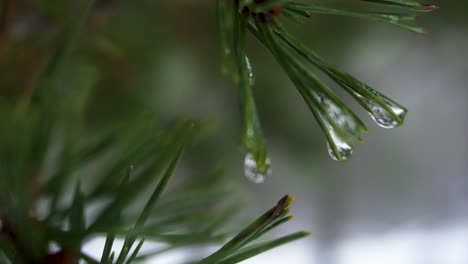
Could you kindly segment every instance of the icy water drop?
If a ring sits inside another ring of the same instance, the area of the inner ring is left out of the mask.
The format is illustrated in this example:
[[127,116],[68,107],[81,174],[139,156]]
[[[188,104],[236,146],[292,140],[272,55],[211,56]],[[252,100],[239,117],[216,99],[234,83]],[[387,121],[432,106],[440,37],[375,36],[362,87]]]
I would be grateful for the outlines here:
[[335,146],[341,157],[341,159],[337,157],[332,147],[329,142],[327,142],[327,146],[328,152],[331,158],[335,160],[340,161],[346,160],[350,158],[353,152],[353,147],[341,138],[337,136],[334,132],[335,131],[330,131],[330,134],[332,138],[334,146]]
[[[353,149],[349,146],[343,147],[336,146],[338,147],[338,150],[341,155],[341,161],[342,160],[346,160],[350,158],[351,154],[353,153]],[[327,144],[328,152],[331,158],[337,161],[339,161],[340,159],[337,158],[333,150],[333,149],[328,142]]]
[[402,124],[403,119],[404,120],[406,113],[405,109],[396,105],[391,102],[384,100],[391,109],[394,114],[398,116],[400,120],[395,119],[387,110],[379,105],[375,104],[376,103],[369,102],[369,105],[372,110],[373,113],[371,115],[374,121],[380,126],[387,129],[394,128]]
[[[358,94],[356,95],[363,100],[369,107],[372,112],[369,113],[374,121],[380,126],[384,128],[390,129],[402,125],[407,113],[407,110],[390,100],[385,97],[381,98],[386,105],[390,108],[394,115],[393,115],[386,109],[377,103],[373,101],[366,99]],[[399,118],[397,119],[393,116],[395,115]]]
[[251,181],[258,184],[264,182],[266,178],[266,177],[271,175],[271,163],[269,158],[266,159],[265,164],[265,168],[264,170],[260,170],[257,165],[257,163],[254,157],[251,153],[247,153],[244,160],[244,170],[246,178]]

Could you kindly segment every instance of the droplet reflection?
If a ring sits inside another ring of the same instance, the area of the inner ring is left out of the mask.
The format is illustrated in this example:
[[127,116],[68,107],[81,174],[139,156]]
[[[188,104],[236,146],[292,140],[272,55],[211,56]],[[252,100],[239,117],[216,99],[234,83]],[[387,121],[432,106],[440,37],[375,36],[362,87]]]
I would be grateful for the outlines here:
[[257,165],[257,163],[254,157],[251,153],[247,153],[244,160],[244,171],[246,178],[253,182],[258,184],[264,182],[267,176],[270,176],[272,172],[271,167],[271,162],[269,158],[266,159],[264,169],[260,170]]

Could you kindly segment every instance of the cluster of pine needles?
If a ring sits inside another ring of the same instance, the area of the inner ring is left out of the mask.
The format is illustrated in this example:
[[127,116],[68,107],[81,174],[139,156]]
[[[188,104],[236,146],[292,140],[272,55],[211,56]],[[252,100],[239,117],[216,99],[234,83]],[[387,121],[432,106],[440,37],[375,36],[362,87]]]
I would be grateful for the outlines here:
[[[56,46],[37,78],[30,93],[16,100],[0,99],[0,263],[102,263],[126,264],[142,261],[168,251],[194,245],[221,244],[218,250],[207,256],[194,259],[191,263],[214,264],[237,263],[283,244],[305,237],[307,233],[302,231],[271,240],[263,239],[265,234],[290,220],[289,212],[293,197],[286,194],[274,206],[245,227],[226,232],[226,224],[238,210],[238,203],[228,203],[232,192],[218,169],[197,176],[195,181],[186,181],[167,188],[185,149],[190,147],[203,131],[204,123],[199,120],[179,120],[162,128],[155,125],[154,117],[150,112],[95,130],[88,128],[85,117],[92,90],[98,80],[91,68],[81,68],[64,76],[64,62],[72,49],[74,40],[80,32],[94,1],[88,0],[64,23],[56,37]],[[328,142],[330,155],[338,160],[347,160],[353,149],[353,143],[367,127],[305,64],[309,63],[322,71],[354,97],[381,126],[389,128],[401,125],[407,111],[404,107],[324,60],[288,32],[282,24],[282,19],[303,23],[304,19],[316,14],[340,15],[388,23],[422,34],[421,28],[408,24],[418,13],[431,10],[436,7],[408,0],[365,0],[382,6],[399,9],[404,12],[384,12],[354,11],[286,0],[217,0],[218,20],[223,72],[239,82],[243,122],[242,142],[247,152],[246,158],[249,162],[249,175],[257,181],[266,174],[270,166],[253,95],[253,74],[245,46],[246,33],[250,32],[270,51],[296,87],[324,131]],[[83,251],[83,246],[94,237],[105,237],[106,241],[100,259],[95,259]],[[158,242],[162,247],[150,252],[139,252],[145,241]],[[86,75],[86,81],[75,84],[68,79],[72,74],[76,78]],[[118,249],[113,245],[116,240],[124,240],[122,248]],[[68,89],[58,88],[65,81],[69,81]]]

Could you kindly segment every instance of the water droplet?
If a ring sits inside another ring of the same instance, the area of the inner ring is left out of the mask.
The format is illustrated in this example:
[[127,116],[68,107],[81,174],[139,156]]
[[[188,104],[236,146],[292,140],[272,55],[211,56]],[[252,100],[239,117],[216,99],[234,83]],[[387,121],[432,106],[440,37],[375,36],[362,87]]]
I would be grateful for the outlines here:
[[332,129],[330,133],[333,143],[334,147],[335,146],[341,157],[342,158],[338,158],[329,142],[327,142],[327,146],[328,152],[332,159],[339,161],[340,160],[348,160],[353,152],[353,149],[351,145],[350,145],[345,141],[336,135]]
[[392,21],[393,22],[399,22],[402,18],[402,17],[395,15],[391,15],[381,14],[380,16],[384,18],[386,18]]
[[271,163],[269,158],[266,159],[265,164],[265,168],[264,170],[260,170],[257,165],[257,163],[254,157],[251,153],[247,153],[244,160],[244,170],[246,178],[255,183],[260,184],[258,183],[262,183],[265,181],[266,177],[271,175]]
[[369,105],[373,113],[371,115],[374,121],[380,126],[387,129],[394,128],[402,124],[405,117],[406,113],[405,109],[397,105],[396,105],[389,101],[384,99],[385,103],[389,106],[393,113],[398,116],[400,120],[395,119],[393,115],[392,115],[384,108],[377,104],[370,102]]
[[[353,152],[352,148],[348,148],[348,147],[346,148],[338,148],[339,153],[340,151],[341,156],[341,160],[347,160],[348,160]],[[333,149],[327,141],[328,154],[329,152],[330,157],[334,160],[339,161],[340,159],[337,158],[333,150]]]
[[255,80],[252,67],[250,63],[249,57],[245,56],[246,66],[249,78],[249,82],[251,86],[253,86],[255,82]]
[[[402,107],[384,96],[380,95],[381,100],[390,108],[394,115],[389,113],[389,111],[380,105],[376,102],[367,99],[359,95],[357,96],[368,105],[372,112],[373,113],[369,113],[374,121],[380,126],[387,129],[394,128],[402,124],[406,116],[407,110]],[[393,116],[395,115],[398,116],[398,120]]]

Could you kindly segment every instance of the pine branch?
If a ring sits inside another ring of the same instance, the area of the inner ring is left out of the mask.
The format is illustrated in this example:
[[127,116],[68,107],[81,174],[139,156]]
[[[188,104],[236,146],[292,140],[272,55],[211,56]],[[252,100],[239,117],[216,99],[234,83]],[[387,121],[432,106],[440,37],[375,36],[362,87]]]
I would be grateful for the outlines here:
[[[97,7],[92,0],[80,2],[71,1],[68,7],[73,7],[73,15],[63,17],[57,26],[57,34],[45,34],[43,41],[54,47],[32,90],[23,92],[24,97],[0,99],[0,237],[0,263],[59,263],[74,264],[81,260],[90,263],[110,263],[129,264],[172,250],[180,249],[192,245],[221,244],[220,248],[203,259],[195,259],[193,263],[210,264],[236,263],[279,246],[307,236],[307,232],[298,232],[271,240],[256,242],[272,230],[290,221],[289,208],[294,199],[286,195],[273,207],[237,233],[226,232],[223,228],[240,209],[239,203],[229,201],[228,197],[235,197],[234,187],[223,180],[219,169],[209,174],[205,170],[192,182],[188,176],[182,184],[168,188],[173,177],[180,177],[175,169],[185,149],[191,147],[204,130],[204,122],[192,119],[177,120],[167,126],[156,126],[154,114],[139,108],[144,114],[123,118],[121,122],[92,127],[87,123],[87,107],[101,80],[98,66],[72,52],[85,41],[79,35]],[[284,21],[305,23],[306,19],[318,14],[323,15],[342,16],[386,23],[419,33],[425,32],[412,23],[417,15],[437,8],[433,5],[407,0],[361,0],[390,10],[378,13],[370,4],[365,11],[286,0],[217,0],[217,19],[221,50],[221,68],[223,73],[238,82],[242,122],[242,144],[245,149],[245,174],[254,182],[261,183],[271,172],[271,164],[256,105],[254,90],[254,75],[246,43],[249,34],[253,35],[273,56],[301,95],[323,131],[332,157],[340,161],[348,159],[353,151],[355,143],[367,129],[365,123],[310,69],[311,65],[329,76],[358,102],[380,126],[387,128],[402,126],[407,112],[406,108],[328,62],[304,44],[283,26]],[[10,50],[5,48],[10,41],[11,20],[15,11],[11,1],[3,1],[0,14],[0,57]],[[81,251],[91,237],[106,236],[104,248],[99,261]],[[139,251],[146,240],[164,243],[165,247],[156,251],[143,254]],[[91,217],[87,212],[103,200],[107,201]],[[124,244],[120,250],[113,250],[114,240],[124,238]],[[50,242],[58,245],[58,251],[53,253],[49,251]],[[140,212],[134,212],[142,200],[146,200]],[[145,196],[146,191],[151,191],[149,197]]]
[[[365,125],[356,114],[301,61],[303,59],[325,73],[346,90],[371,116],[378,125],[384,128],[394,128],[403,124],[407,111],[403,106],[329,63],[308,48],[282,26],[281,20],[288,20],[301,23],[315,14],[335,15],[381,22],[404,28],[417,33],[426,33],[422,28],[409,24],[417,15],[413,12],[433,11],[436,6],[409,0],[362,0],[383,6],[400,8],[403,12],[383,12],[351,10],[289,0],[247,0],[243,1],[235,1],[235,6],[230,9],[218,8],[218,22],[220,26],[220,43],[224,51],[237,50],[233,53],[223,52],[223,69],[227,69],[226,65],[228,61],[235,61],[238,68],[228,75],[241,77],[239,82],[243,125],[242,127],[243,135],[242,141],[246,151],[245,168],[246,176],[256,182],[260,182],[256,178],[263,178],[270,163],[261,131],[260,122],[255,109],[255,102],[252,90],[253,82],[248,82],[254,77],[245,48],[245,32],[247,28],[270,52],[283,69],[302,97],[318,122],[326,137],[329,155],[334,159],[341,161],[349,159],[354,150],[354,141],[362,141],[361,134],[368,131]],[[234,21],[231,31],[232,37],[225,32],[227,16]],[[218,0],[218,6],[225,7],[229,1]]]

